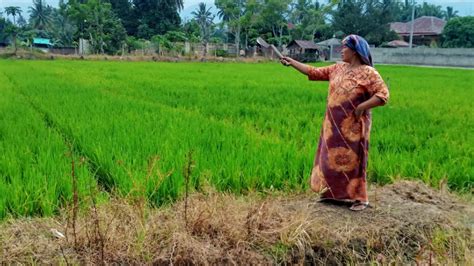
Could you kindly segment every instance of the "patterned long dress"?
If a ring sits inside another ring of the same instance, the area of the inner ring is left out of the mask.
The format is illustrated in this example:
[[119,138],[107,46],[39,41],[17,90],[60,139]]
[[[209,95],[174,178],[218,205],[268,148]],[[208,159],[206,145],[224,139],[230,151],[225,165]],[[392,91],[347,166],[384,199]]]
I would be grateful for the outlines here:
[[353,202],[357,201],[368,203],[366,184],[366,171],[371,123],[371,115],[370,110],[365,112],[360,119],[356,119],[354,112],[357,106],[375,95],[385,103],[389,96],[389,91],[383,80],[375,68],[365,65],[350,69],[348,63],[338,63],[327,67],[311,68],[308,74],[309,80],[329,80],[329,91],[326,112],[314,161],[310,182],[313,191],[321,193],[321,198]]

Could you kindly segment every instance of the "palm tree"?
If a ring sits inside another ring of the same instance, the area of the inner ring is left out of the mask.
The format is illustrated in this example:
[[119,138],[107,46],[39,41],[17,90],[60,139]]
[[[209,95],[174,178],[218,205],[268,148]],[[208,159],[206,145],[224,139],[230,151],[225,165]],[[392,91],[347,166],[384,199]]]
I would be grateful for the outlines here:
[[6,11],[7,15],[11,15],[13,18],[13,24],[16,25],[16,15],[19,15],[21,12],[21,8],[16,6],[7,6],[9,7],[5,7],[5,13]]
[[69,19],[65,13],[63,13],[59,10],[53,10],[51,17],[51,27],[50,32],[52,32],[55,40],[56,38],[59,44],[63,46],[71,46],[73,39],[73,35],[76,29]]
[[17,50],[16,40],[17,34],[16,19],[16,15],[19,15],[21,12],[21,8],[16,6],[9,6],[5,8],[5,12],[13,17],[13,24],[9,30],[7,30],[11,33],[12,37],[12,41],[14,46],[14,52],[16,56]]
[[215,0],[215,4],[219,10],[217,14],[223,21],[231,31],[234,36],[234,38],[236,49],[236,56],[239,57],[240,45],[241,34],[242,28],[242,23],[241,19],[245,13],[245,0]]
[[34,28],[37,29],[41,31],[45,30],[50,26],[52,21],[51,17],[52,9],[50,6],[45,4],[43,0],[33,0],[33,6],[29,8],[30,18],[30,20]]
[[174,0],[174,3],[177,8],[178,11],[180,11],[184,8],[184,4],[183,0]]
[[458,11],[454,11],[453,7],[448,6],[446,11],[445,12],[445,17],[447,21],[448,21],[453,18],[458,17]]
[[204,46],[204,56],[206,56],[207,52],[207,46],[209,41],[210,35],[210,30],[213,23],[214,15],[209,11],[213,8],[211,7],[207,9],[206,4],[202,2],[199,5],[197,10],[192,12],[191,14],[193,15],[197,22],[200,27],[201,34],[201,38]]

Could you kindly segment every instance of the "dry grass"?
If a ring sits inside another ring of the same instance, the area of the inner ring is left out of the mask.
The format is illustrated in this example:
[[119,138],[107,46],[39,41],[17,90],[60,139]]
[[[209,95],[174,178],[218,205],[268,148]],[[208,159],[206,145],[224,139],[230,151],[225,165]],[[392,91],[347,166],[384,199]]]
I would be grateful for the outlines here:
[[[54,219],[11,219],[0,224],[0,264],[18,263],[65,264],[271,264],[279,263],[300,264],[306,263],[327,264],[349,264],[375,262],[386,264],[396,263],[439,264],[473,264],[473,224],[474,218],[472,206],[447,192],[433,190],[420,183],[404,181],[393,185],[371,189],[372,207],[363,212],[353,212],[342,206],[329,205],[317,202],[314,194],[297,195],[259,194],[240,196],[218,193],[208,189],[206,193],[192,194],[188,199],[187,222],[184,218],[184,200],[169,206],[156,209],[147,207],[142,200],[116,199],[95,208],[93,203],[88,210],[82,210],[76,222],[77,238],[75,244],[68,208],[63,215]],[[62,238],[55,230],[66,236]]]

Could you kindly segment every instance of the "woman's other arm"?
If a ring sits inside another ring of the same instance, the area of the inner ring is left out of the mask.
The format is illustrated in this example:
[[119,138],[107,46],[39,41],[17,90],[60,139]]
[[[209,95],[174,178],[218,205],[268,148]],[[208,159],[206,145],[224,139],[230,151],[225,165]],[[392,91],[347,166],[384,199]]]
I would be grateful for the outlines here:
[[385,102],[377,96],[374,95],[368,100],[364,102],[363,102],[356,107],[355,112],[354,110],[357,119],[359,119],[361,117],[365,110],[368,110],[375,107],[381,106],[385,104]]
[[367,87],[368,91],[371,96],[368,100],[358,105],[355,110],[355,114],[358,119],[364,112],[366,110],[380,106],[382,106],[386,104],[389,98],[389,92],[388,88],[380,75],[375,69],[371,69],[371,71],[368,78],[370,82]]

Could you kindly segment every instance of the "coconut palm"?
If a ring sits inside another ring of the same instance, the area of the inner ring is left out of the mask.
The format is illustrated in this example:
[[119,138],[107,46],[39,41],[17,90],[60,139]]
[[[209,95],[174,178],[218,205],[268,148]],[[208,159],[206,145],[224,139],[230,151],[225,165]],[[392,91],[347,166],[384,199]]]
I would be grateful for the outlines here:
[[9,6],[5,8],[5,12],[13,17],[13,25],[7,29],[7,32],[12,35],[12,40],[14,47],[14,52],[16,55],[17,50],[16,39],[18,32],[18,30],[16,26],[16,16],[20,14],[21,14],[21,8],[16,6]]
[[211,28],[213,24],[214,15],[211,12],[212,7],[208,8],[207,8],[205,3],[201,2],[199,5],[197,10],[191,13],[200,27],[201,35],[201,39],[204,46],[204,56],[206,56],[207,52],[207,46],[209,41]]
[[179,11],[183,9],[184,8],[184,4],[183,0],[174,0],[174,3],[175,5]]
[[11,15],[13,18],[13,24],[16,25],[16,16],[20,14],[21,12],[21,8],[16,6],[7,6],[9,7],[5,7],[5,13],[6,11],[7,15]]
[[33,4],[34,5],[29,8],[30,17],[30,21],[35,29],[42,31],[46,30],[47,29],[51,26],[52,20],[52,10],[51,6],[44,4],[46,3],[42,0],[33,0]]
[[453,7],[448,6],[445,12],[445,17],[447,22],[448,21],[453,18],[458,17],[458,11],[454,11]]

